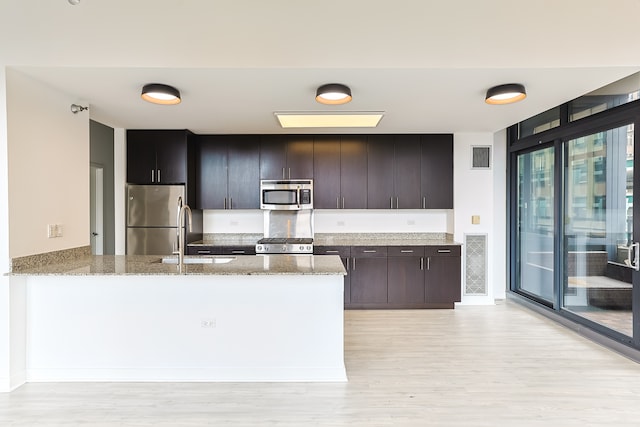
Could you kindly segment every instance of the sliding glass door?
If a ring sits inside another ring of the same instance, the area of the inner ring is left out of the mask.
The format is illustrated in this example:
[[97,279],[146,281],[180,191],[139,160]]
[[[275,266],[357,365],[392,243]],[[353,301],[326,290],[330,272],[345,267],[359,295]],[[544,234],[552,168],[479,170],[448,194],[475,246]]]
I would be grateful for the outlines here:
[[517,243],[516,254],[516,289],[520,292],[526,294],[547,305],[553,305],[554,297],[554,261],[555,257],[554,242],[554,146],[545,148],[517,155],[517,186],[516,239]]
[[564,279],[562,297],[562,307],[572,313],[629,337],[633,337],[633,309],[632,305],[633,273],[639,253],[633,233],[634,125],[630,124],[568,140],[565,144],[564,199]]

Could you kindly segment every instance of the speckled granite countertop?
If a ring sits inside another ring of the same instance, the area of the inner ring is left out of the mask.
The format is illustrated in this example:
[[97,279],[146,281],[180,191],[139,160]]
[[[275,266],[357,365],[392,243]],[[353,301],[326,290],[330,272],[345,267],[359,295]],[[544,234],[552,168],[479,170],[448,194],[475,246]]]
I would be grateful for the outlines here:
[[[314,238],[314,245],[319,246],[420,246],[447,245],[460,245],[460,243],[453,241],[452,235],[445,233],[334,233],[315,233]],[[191,243],[189,245],[210,246],[250,246],[255,245],[257,241],[264,236],[260,234],[205,234],[203,240]]]
[[235,258],[227,263],[203,264],[186,264],[182,273],[178,271],[177,265],[163,264],[160,256],[106,256],[90,256],[48,264],[22,268],[9,274],[17,276],[66,275],[71,276],[94,275],[245,275],[345,275],[346,271],[338,256],[286,255],[237,256],[233,257],[221,256],[213,256],[213,258]]

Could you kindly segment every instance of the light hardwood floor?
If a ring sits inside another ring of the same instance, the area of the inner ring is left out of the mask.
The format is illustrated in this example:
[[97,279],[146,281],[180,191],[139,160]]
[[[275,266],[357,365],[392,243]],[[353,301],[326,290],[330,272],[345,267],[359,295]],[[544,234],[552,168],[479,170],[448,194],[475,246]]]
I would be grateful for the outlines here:
[[349,383],[28,383],[12,393],[0,394],[0,426],[200,426],[488,426],[640,426],[640,365],[594,343],[512,301],[505,301],[493,306],[459,307],[453,310],[348,311],[345,315],[345,352]]

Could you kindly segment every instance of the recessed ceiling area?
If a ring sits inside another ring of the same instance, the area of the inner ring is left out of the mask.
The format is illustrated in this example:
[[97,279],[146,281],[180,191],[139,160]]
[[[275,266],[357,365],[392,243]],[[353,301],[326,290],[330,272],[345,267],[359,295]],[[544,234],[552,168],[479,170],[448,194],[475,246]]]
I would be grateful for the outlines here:
[[[398,2],[353,0],[348,2],[330,0],[318,6],[292,0],[246,6],[242,2],[211,0],[176,2],[162,0],[110,1],[85,0],[75,6],[61,1],[3,2],[0,6],[0,63],[56,88],[91,106],[90,117],[109,126],[127,128],[186,128],[198,133],[345,133],[350,129],[282,129],[273,115],[277,111],[332,112],[359,111],[385,111],[385,116],[371,133],[426,132],[494,132],[640,70],[633,26],[620,24],[620,17],[640,15],[640,2],[629,0],[595,1],[565,0],[545,9],[537,2],[515,2],[506,0],[433,2],[407,0]],[[527,88],[527,99],[513,105],[488,105],[483,101],[488,88],[512,82],[520,82]],[[142,86],[157,81],[179,89],[183,102],[170,106],[148,104],[139,98]],[[345,105],[321,105],[314,100],[318,86],[337,81],[351,88],[353,100]],[[486,26],[486,22],[513,13],[521,18],[501,26]],[[331,31],[319,23],[336,16],[330,10],[342,10]],[[169,20],[178,24],[170,31],[154,23]],[[591,31],[608,22],[614,26],[606,31]]]

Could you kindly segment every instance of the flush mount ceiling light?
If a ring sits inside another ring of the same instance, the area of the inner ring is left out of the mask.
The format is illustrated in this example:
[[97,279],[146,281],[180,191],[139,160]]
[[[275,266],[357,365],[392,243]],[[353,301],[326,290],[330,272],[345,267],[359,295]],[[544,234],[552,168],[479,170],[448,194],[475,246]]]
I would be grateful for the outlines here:
[[323,85],[318,88],[316,94],[316,101],[323,104],[336,105],[348,103],[352,100],[352,97],[350,88],[342,84],[333,83]]
[[144,85],[141,95],[142,99],[152,103],[166,105],[173,105],[181,103],[180,93],[177,89],[171,86],[163,84],[154,83]]
[[385,113],[383,112],[353,112],[331,113],[320,113],[314,112],[304,113],[300,112],[286,113],[279,113],[274,113],[282,128],[351,128],[376,127]]
[[486,94],[485,102],[489,104],[507,104],[517,102],[526,98],[526,94],[525,87],[521,84],[513,83],[511,84],[506,84],[493,87],[488,90]]

